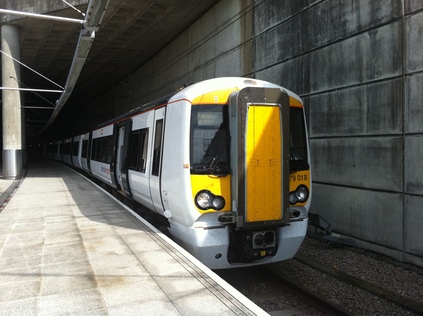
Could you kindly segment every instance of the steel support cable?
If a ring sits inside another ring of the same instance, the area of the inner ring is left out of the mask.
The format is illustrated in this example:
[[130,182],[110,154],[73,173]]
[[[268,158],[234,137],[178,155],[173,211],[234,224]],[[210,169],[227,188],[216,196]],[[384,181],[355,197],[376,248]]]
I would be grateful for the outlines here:
[[2,50],[0,48],[0,53],[1,53],[10,58],[14,61],[18,63],[24,67],[28,69],[41,77],[45,79],[51,83],[52,83],[58,87],[63,91],[64,89],[65,88],[61,86],[45,76],[28,66],[16,59]]
[[79,13],[83,16],[85,17],[85,14],[80,10],[76,8],[76,7],[64,0],[61,1]]
[[53,106],[48,108],[50,109],[54,109],[54,104],[47,99],[45,98],[37,92],[43,92],[46,90],[35,89],[31,89],[24,83],[16,78],[12,76],[9,76],[13,79],[19,83],[20,85],[26,87],[23,89],[18,89],[20,90],[29,91],[31,92],[38,97],[42,99],[48,103],[52,105]]

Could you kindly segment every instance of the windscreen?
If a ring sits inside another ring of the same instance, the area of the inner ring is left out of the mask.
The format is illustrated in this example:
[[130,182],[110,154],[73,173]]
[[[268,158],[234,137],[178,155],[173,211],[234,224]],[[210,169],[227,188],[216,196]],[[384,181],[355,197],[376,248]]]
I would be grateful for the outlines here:
[[307,150],[307,142],[305,130],[305,126],[303,110],[302,108],[290,107],[290,148],[291,168],[291,172],[309,169]]
[[224,175],[229,174],[230,170],[229,151],[229,144],[228,109],[227,105],[193,105],[191,115],[191,129],[190,134],[191,146],[190,150],[191,170],[191,174],[205,174]]

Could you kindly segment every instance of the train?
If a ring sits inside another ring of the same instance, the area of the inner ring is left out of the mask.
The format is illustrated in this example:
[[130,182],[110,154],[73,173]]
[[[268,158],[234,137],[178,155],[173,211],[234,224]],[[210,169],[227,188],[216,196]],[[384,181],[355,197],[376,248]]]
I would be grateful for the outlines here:
[[289,259],[295,256],[306,234],[312,195],[310,153],[303,102],[298,95],[278,85],[262,80],[239,77],[223,77],[211,79],[188,85],[171,94],[136,107],[131,111],[82,134],[44,144],[43,155],[83,171],[160,216],[166,221],[169,233],[175,241],[208,267],[212,269],[235,268],[276,262]]

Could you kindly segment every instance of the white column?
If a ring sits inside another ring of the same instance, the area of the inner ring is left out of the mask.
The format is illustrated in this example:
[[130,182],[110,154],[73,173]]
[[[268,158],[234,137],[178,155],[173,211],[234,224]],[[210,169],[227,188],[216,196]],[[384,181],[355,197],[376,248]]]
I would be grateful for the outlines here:
[[[8,179],[18,179],[22,177],[22,125],[21,102],[21,94],[19,90],[2,90],[2,122],[3,144],[3,178]],[[17,60],[20,60],[20,42],[19,27],[14,25],[8,25],[6,24],[1,26],[1,47],[2,51]],[[5,87],[19,88],[20,74],[20,65],[11,58],[2,53],[1,61],[2,63],[2,86]]]

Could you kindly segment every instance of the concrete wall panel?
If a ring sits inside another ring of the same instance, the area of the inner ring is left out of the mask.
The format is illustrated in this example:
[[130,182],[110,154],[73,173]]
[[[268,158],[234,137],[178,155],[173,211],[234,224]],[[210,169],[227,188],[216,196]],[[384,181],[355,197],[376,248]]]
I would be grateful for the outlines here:
[[208,63],[213,61],[215,54],[215,41],[213,40],[209,40],[203,42],[193,50],[192,50],[188,56],[188,69],[189,71],[193,71],[199,68],[200,67],[204,67],[204,65]]
[[404,217],[405,221],[404,225],[405,241],[405,251],[422,256],[423,256],[423,243],[421,242],[422,238],[423,216],[423,196],[406,196],[405,201],[405,215]]
[[200,67],[202,67],[206,64],[212,61],[215,55],[215,42],[213,37],[213,33],[215,28],[215,11],[216,10],[212,9],[201,18],[193,25],[187,30],[188,38],[188,45],[187,49],[188,59],[188,72],[193,71]]
[[403,203],[401,194],[379,192],[319,184],[313,184],[313,195],[312,212],[320,214],[327,221],[332,224],[333,230],[344,235],[366,240],[373,243],[396,249],[402,249],[403,245]]
[[300,56],[289,60],[283,63],[280,63],[256,72],[256,78],[258,79],[267,80],[271,82],[277,83],[290,90],[300,95],[304,95],[308,94],[310,88],[309,85],[309,55],[302,55]]
[[290,58],[293,57],[293,50],[294,50],[292,38],[293,36],[293,31],[290,23],[286,23],[274,28],[270,31],[262,34],[255,39],[256,50],[255,51],[255,69],[259,70],[281,62]]
[[405,40],[406,44],[406,54],[405,59],[406,67],[405,72],[409,73],[423,70],[423,12],[405,18],[406,33],[405,31],[406,36]]
[[423,2],[420,0],[405,0],[404,3],[404,9],[406,14],[413,13],[411,12],[418,11],[419,9],[423,9]]
[[406,82],[406,89],[405,112],[405,133],[423,133],[423,74],[422,73],[407,77]]
[[348,3],[341,1],[325,1],[309,10],[309,16],[310,40],[311,48],[315,48],[335,41],[339,39],[348,37],[359,32],[372,28],[390,21],[397,17],[401,16],[401,6],[399,1],[393,0],[356,0]]
[[310,136],[314,137],[332,136],[344,136],[398,134],[402,133],[402,120],[403,82],[399,79],[361,86],[310,96],[311,102],[310,106],[311,126]]
[[194,48],[206,41],[212,38],[215,28],[215,9],[213,8],[209,11],[198,20],[194,24],[190,26],[186,33],[188,38],[188,47]]
[[[243,42],[244,36],[242,28],[240,23],[236,20],[234,21],[227,16],[228,20],[222,20],[218,18],[224,16],[225,16],[229,13],[233,15],[236,12],[240,12],[238,7],[233,8],[231,12],[227,7],[218,7],[224,11],[216,10],[217,23],[219,31],[215,35],[214,39],[215,43],[215,56],[220,56],[227,53],[236,48],[240,46]],[[230,2],[232,6],[238,2],[236,1]]]
[[[290,18],[293,16],[293,11],[292,0],[286,1],[281,2],[280,0],[267,0],[266,3],[262,3],[255,7],[255,21],[254,19],[255,34],[258,35],[280,24],[281,22]],[[295,3],[300,2],[295,0],[294,0]]]
[[[238,19],[242,14],[241,12],[244,6],[250,2],[249,0],[239,1],[230,1],[224,0],[226,1],[219,1],[214,8],[215,13],[214,22],[214,26],[219,29],[223,26],[226,26],[232,24],[236,24],[236,22],[240,20]],[[238,41],[238,39],[234,39],[232,40]]]
[[374,80],[378,80],[400,75],[402,72],[402,64],[401,43],[400,36],[402,32],[400,23],[395,22],[334,44],[316,51],[311,54],[311,71],[310,76],[312,93],[353,85]]
[[234,76],[243,76],[242,61],[242,49],[233,50],[227,54],[225,54],[215,61],[215,77]]
[[402,188],[402,147],[403,145],[401,137],[357,138],[346,138],[342,139],[338,138],[316,139],[311,139],[311,146],[313,173],[313,181],[348,186],[360,187],[368,189],[388,190],[390,191],[401,192]]
[[204,79],[205,78],[211,78],[215,77],[216,69],[215,64],[213,63],[209,63],[199,68],[194,71],[190,72],[188,78],[189,78],[187,82],[190,83],[198,82]]
[[[188,42],[188,34],[189,33],[185,32],[178,36],[173,42],[169,44],[168,49],[168,59],[174,63],[184,58],[186,58],[189,47]],[[184,70],[187,71],[187,69]]]
[[[423,195],[423,135],[416,135],[412,136],[406,136],[405,139],[405,187],[406,193],[416,194]],[[423,210],[423,204],[419,207]]]

